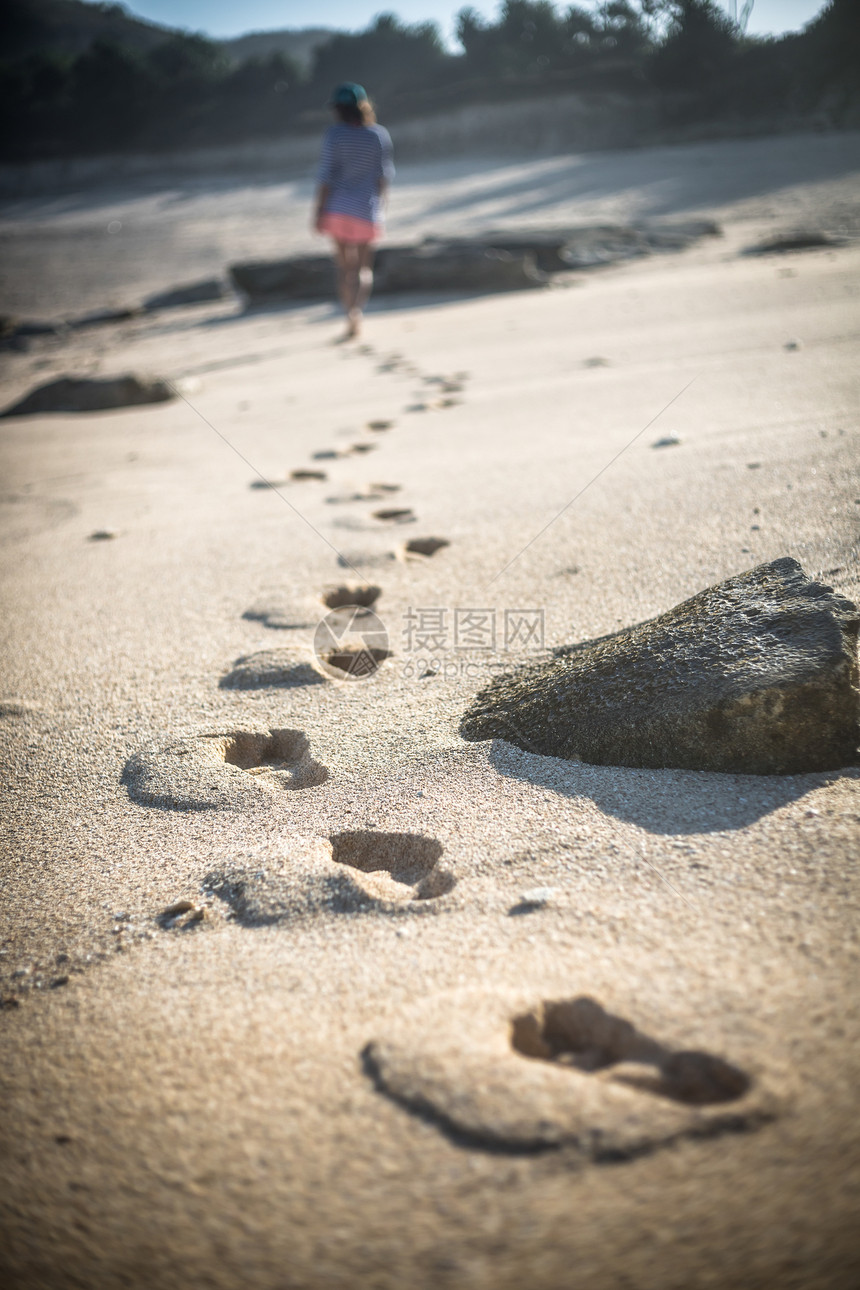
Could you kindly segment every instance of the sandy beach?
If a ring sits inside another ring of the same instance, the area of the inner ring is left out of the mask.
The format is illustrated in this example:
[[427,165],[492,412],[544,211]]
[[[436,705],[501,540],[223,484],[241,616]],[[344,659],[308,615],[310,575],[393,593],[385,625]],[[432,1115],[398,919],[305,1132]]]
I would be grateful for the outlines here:
[[[374,299],[360,344],[335,345],[343,323],[329,304],[247,311],[234,299],[42,338],[2,355],[4,406],[53,376],[156,373],[181,391],[171,402],[95,414],[12,418],[1,421],[2,901],[0,908],[0,1270],[14,1288],[213,1287],[223,1290],[559,1290],[563,1288],[854,1287],[859,1273],[858,766],[789,777],[594,766],[460,737],[460,716],[495,670],[644,621],[723,579],[784,555],[855,602],[859,599],[860,135],[838,132],[572,156],[403,167],[390,206],[389,241],[480,230],[709,217],[723,230],[682,251],[564,276],[547,289],[488,297]],[[224,270],[229,261],[311,251],[308,181],[169,180],[3,203],[1,310],[28,318],[66,318]],[[569,1102],[564,1070],[522,1055],[510,1040],[512,1020],[549,1001],[587,999],[671,1052],[698,1052],[741,1073],[744,1092],[726,1114],[589,1074],[576,1142],[545,1129]],[[359,585],[386,633],[388,654],[372,677],[244,688],[220,684],[242,658],[277,650],[313,670],[318,623]],[[777,255],[743,254],[765,238],[801,228],[832,234],[834,246]],[[409,862],[371,865],[367,838]]]

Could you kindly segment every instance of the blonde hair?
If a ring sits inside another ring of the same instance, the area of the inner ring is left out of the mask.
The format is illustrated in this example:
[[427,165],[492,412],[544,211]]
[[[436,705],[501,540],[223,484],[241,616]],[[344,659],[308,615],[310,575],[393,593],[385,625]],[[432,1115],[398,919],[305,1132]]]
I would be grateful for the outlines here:
[[360,100],[357,104],[335,104],[334,109],[341,122],[345,124],[364,126],[372,125],[377,121],[370,100]]

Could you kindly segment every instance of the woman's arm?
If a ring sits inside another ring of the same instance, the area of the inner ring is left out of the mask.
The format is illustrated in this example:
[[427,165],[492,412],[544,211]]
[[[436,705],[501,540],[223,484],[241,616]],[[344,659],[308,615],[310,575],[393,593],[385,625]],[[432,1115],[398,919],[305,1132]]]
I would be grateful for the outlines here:
[[331,183],[335,166],[334,147],[334,130],[329,128],[323,138],[317,173],[317,188],[312,221],[312,228],[316,231],[321,231],[320,223],[331,189]]
[[312,223],[312,227],[315,231],[322,232],[320,225],[326,202],[328,198],[330,190],[329,184],[325,183],[320,183],[317,189]]

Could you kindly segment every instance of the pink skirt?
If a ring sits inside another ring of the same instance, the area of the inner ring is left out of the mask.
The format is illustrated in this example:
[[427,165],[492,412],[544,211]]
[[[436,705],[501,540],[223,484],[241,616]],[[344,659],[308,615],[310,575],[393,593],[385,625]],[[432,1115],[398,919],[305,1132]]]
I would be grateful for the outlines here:
[[375,242],[381,235],[383,230],[380,226],[368,220],[344,214],[332,212],[324,212],[321,218],[319,227],[321,232],[327,233],[339,242],[365,244]]

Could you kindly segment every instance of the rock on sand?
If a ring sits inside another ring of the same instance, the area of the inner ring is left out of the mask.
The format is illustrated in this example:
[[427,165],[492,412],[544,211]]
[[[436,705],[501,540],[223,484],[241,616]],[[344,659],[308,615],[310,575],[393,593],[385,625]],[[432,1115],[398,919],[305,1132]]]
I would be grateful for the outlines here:
[[461,734],[472,741],[500,737],[529,752],[605,765],[657,768],[671,767],[751,774],[791,774],[840,768],[855,761],[860,738],[860,699],[857,656],[858,611],[852,602],[807,577],[795,559],[782,558],[720,583],[654,619],[609,636],[557,650],[555,658],[498,678],[476,698],[462,720]]
[[66,377],[38,386],[17,403],[0,413],[4,417],[58,413],[84,413],[168,401],[176,396],[170,384],[162,379],[128,374],[100,379]]

